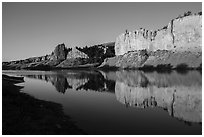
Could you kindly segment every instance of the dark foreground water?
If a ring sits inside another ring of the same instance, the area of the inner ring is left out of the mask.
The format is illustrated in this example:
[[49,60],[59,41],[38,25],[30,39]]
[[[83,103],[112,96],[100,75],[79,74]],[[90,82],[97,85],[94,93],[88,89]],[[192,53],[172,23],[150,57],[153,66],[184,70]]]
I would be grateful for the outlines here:
[[114,71],[110,72],[96,71],[69,71],[4,71],[2,73],[19,76],[24,76],[25,83],[19,84],[24,86],[22,92],[26,93],[36,98],[62,104],[65,113],[71,117],[77,123],[75,124],[89,134],[113,134],[117,135],[122,134],[202,134],[202,75],[200,71],[176,72],[174,71],[167,73],[133,71]]

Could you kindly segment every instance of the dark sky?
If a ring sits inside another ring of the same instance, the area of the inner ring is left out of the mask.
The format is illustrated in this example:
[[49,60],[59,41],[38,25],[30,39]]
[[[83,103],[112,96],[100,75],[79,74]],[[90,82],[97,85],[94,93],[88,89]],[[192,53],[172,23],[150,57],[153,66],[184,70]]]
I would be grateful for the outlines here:
[[170,20],[187,11],[191,11],[195,13],[202,11],[202,3],[157,3],[140,3],[137,2],[133,3],[2,3],[2,26],[3,36],[2,43],[3,61],[7,61],[21,59],[49,54],[53,51],[56,45],[61,43],[65,43],[66,47],[84,46],[88,46],[114,41],[119,34],[123,33],[127,29],[130,31],[137,29],[141,27],[152,30],[156,30],[168,24]]

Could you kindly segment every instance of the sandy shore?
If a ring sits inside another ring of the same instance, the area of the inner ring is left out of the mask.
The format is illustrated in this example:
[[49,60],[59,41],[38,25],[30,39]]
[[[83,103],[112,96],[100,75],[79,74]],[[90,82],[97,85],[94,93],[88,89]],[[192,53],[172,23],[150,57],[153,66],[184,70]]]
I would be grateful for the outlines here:
[[5,75],[2,75],[2,134],[5,135],[53,135],[62,134],[66,135],[71,134],[85,134],[82,130],[77,127],[76,127],[74,122],[69,119],[71,118],[67,116],[63,113],[61,105],[56,103],[36,99],[24,93],[19,92],[21,88],[23,88],[24,87],[13,85],[15,84],[24,82],[23,79],[19,79],[14,77],[9,77]]

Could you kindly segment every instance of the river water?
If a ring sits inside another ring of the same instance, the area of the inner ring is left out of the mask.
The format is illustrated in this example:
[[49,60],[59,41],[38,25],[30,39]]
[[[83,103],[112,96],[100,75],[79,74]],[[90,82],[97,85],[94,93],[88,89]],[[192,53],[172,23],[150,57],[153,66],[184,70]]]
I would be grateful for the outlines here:
[[179,72],[173,71],[166,73],[157,72],[130,71],[124,70],[103,72],[105,71],[72,70],[50,71],[24,71],[3,71],[4,74],[19,76],[24,76],[25,83],[17,84],[25,87],[20,91],[26,93],[38,99],[50,101],[58,103],[62,105],[65,113],[70,116],[73,121],[75,121],[77,126],[89,134],[104,134],[108,135],[112,134],[116,135],[125,134],[193,134],[202,134],[202,73],[199,71],[193,71]]

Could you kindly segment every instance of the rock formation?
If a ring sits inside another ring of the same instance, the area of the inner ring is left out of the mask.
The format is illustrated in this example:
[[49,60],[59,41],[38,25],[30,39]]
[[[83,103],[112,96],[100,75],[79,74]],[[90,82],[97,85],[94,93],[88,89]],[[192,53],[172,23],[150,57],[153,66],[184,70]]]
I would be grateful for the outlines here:
[[54,52],[51,53],[51,55],[50,60],[65,60],[67,56],[68,51],[67,50],[64,43],[62,44],[60,44],[55,47]]
[[48,55],[37,57],[32,57],[24,60],[20,60],[7,62],[3,62],[2,65],[3,70],[14,69],[19,69],[40,70],[52,70],[50,69],[73,68],[79,67],[82,68],[92,68],[100,65],[106,57],[111,57],[115,56],[114,47],[115,42],[109,42],[111,43],[106,43],[98,45],[91,46],[89,47],[79,48],[79,47],[71,49],[72,48],[66,48],[64,43],[62,44],[57,45],[52,53]]
[[202,43],[201,45],[202,35],[202,16],[198,15],[190,15],[192,16],[188,16],[176,19],[171,20],[167,27],[165,27],[162,29],[155,31],[151,31],[143,29],[138,30],[122,34],[116,38],[115,48],[115,52],[116,56],[120,55],[124,55],[124,54],[129,52],[130,51],[141,50],[145,49],[149,51],[163,50],[184,51],[189,50],[198,51],[201,49]]
[[74,48],[67,54],[66,58],[67,59],[63,61],[58,65],[56,66],[59,68],[66,68],[75,66],[75,67],[86,64],[86,59],[90,58],[84,53],[80,51],[75,48]]
[[[115,43],[113,42],[81,48],[79,47],[76,49],[71,50],[66,48],[64,44],[59,44],[51,54],[45,56],[29,58],[28,59],[8,62],[2,62],[2,69],[32,69],[45,70],[65,68],[81,67],[86,68],[97,67],[101,68],[106,67],[129,68],[135,68],[139,69],[146,68],[156,68],[166,67],[170,69],[185,68],[190,68],[197,69],[202,67],[202,14],[200,13],[198,14],[189,15],[187,14],[182,17],[179,17],[170,21],[169,24],[161,29],[155,31],[143,29],[138,30],[130,32],[126,31],[125,33],[118,36]],[[116,45],[113,47],[114,43]]]
[[[83,59],[87,59],[88,57],[85,53],[81,52],[76,49],[71,50],[66,48],[65,45],[66,44],[60,44],[56,46],[54,50],[51,54],[39,57],[34,57],[23,60],[14,61],[8,62],[4,62],[2,63],[3,67],[3,69],[30,69],[45,70],[49,70],[55,68],[63,67],[63,68],[76,66],[86,63],[84,60],[80,60]],[[69,65],[67,65],[67,62],[69,62]],[[71,63],[73,62],[78,62],[76,63]]]
[[[159,30],[153,31],[142,29],[130,32],[127,31],[123,34],[119,35],[116,39],[115,47],[115,51],[116,57],[106,59],[100,67],[109,67],[132,68],[143,68],[146,66],[156,67],[161,66],[167,66],[174,69],[179,67],[192,68],[200,68],[202,63],[202,16],[203,15],[199,14],[192,15],[181,17],[171,20],[169,24],[163,28]],[[146,50],[147,52],[144,57],[136,57],[138,52]],[[137,59],[142,59],[143,59],[142,63]],[[126,57],[129,56],[129,58]]]
[[73,48],[67,55],[66,59],[75,58],[88,58],[88,56],[84,53],[80,51],[75,48]]

